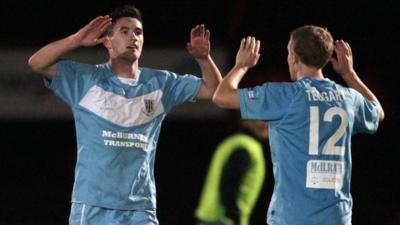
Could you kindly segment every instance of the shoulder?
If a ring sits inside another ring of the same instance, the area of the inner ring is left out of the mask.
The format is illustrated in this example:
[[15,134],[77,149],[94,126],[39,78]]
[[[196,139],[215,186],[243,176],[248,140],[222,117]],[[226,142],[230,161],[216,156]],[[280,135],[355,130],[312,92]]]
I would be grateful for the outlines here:
[[304,88],[306,84],[303,82],[298,81],[294,82],[270,82],[262,83],[264,84],[257,86],[263,89],[272,89],[274,90],[279,89],[283,90],[288,89],[293,89],[293,90],[297,89]]
[[167,70],[163,70],[150,68],[146,67],[139,67],[139,69],[140,73],[145,75],[162,76],[168,76],[171,72]]
[[161,81],[165,81],[171,76],[171,72],[167,70],[163,70],[155,69],[144,67],[139,67],[140,75],[142,81],[156,80]]
[[297,94],[300,90],[304,90],[306,88],[307,84],[306,82],[298,81],[294,82],[272,82],[264,83],[261,87],[265,92],[272,96],[288,97],[292,97]]
[[350,87],[346,87],[338,83],[328,80],[333,83],[335,89],[339,91],[343,94],[345,95],[345,97],[355,100],[359,99],[363,99],[363,96],[359,92],[354,89]]
[[70,80],[81,79],[85,79],[92,76],[97,73],[98,69],[99,69],[97,65],[87,64],[79,62],[72,60],[60,60],[56,65],[56,71],[55,78],[59,77],[57,78],[63,77]]

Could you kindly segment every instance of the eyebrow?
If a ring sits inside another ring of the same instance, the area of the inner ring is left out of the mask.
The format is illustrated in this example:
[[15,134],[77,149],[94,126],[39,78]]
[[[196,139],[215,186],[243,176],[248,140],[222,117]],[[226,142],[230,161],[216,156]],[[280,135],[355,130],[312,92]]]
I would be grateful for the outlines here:
[[[132,29],[126,26],[122,26],[121,25],[120,30],[129,30]],[[143,29],[139,27],[135,27],[133,30],[137,31],[138,30],[143,31]]]

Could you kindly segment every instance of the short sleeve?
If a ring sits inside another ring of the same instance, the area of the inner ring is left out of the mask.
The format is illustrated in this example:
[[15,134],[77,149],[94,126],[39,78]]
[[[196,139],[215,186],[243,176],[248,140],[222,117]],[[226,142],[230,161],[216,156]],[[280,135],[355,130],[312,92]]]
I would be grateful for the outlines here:
[[173,107],[188,101],[194,101],[196,98],[200,89],[201,83],[201,79],[193,75],[179,75],[170,71],[166,71],[167,75],[167,80],[164,88],[163,101],[165,107],[167,111],[170,111]]
[[240,103],[240,108],[241,114],[243,119],[256,119],[272,121],[279,120],[283,118],[288,109],[292,102],[297,91],[295,85],[288,83],[266,83],[261,86],[257,86],[253,88],[249,88],[239,89],[238,94],[239,99]]
[[355,99],[355,103],[356,107],[354,125],[354,133],[369,133],[371,134],[376,132],[378,128],[379,124],[379,113],[380,109],[377,103],[373,101],[368,100],[355,90],[350,90],[354,93]]
[[93,74],[96,67],[92,65],[83,64],[73,61],[68,60],[64,60],[57,63],[56,67],[56,74],[52,80],[44,78],[45,86],[53,91],[62,99],[69,105],[72,106],[78,103],[81,97],[83,92],[89,87],[89,83],[93,80]]

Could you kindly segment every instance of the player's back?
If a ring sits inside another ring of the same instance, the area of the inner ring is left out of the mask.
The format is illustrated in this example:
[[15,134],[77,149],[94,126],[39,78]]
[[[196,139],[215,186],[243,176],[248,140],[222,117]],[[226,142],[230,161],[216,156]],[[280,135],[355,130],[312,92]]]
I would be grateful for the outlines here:
[[[272,158],[274,165],[275,188],[268,213],[268,223],[272,225],[281,224],[315,225],[320,224],[326,225],[351,224],[351,218],[352,198],[350,192],[351,168],[351,152],[350,148],[351,138],[355,128],[366,125],[359,124],[364,118],[360,118],[360,108],[364,100],[360,94],[351,89],[343,87],[327,79],[319,80],[305,78],[294,83],[276,84],[278,89],[287,95],[284,103],[278,103],[286,105],[283,116],[276,120],[270,122],[270,139]],[[270,87],[272,91],[276,87]]]

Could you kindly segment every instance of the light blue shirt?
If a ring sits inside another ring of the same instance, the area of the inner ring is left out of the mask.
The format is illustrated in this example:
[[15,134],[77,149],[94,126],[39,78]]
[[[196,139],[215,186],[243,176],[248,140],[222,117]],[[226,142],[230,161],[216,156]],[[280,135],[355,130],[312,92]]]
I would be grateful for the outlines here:
[[268,211],[268,224],[273,225],[347,225],[351,224],[352,198],[350,192],[351,170],[351,136],[356,133],[372,133],[377,130],[379,119],[379,109],[376,103],[368,100],[355,90],[341,86],[328,79],[320,80],[305,78],[298,81],[289,83],[269,83],[250,89],[240,89],[238,93],[242,118],[266,120],[269,125],[269,138],[271,150],[275,183],[274,190]]
[[137,79],[130,84],[122,83],[112,72],[108,64],[94,65],[89,65],[71,61],[62,61],[57,64],[57,71],[52,81],[45,80],[46,86],[50,88],[70,106],[74,115],[77,140],[77,160],[75,172],[75,179],[72,196],[72,202],[87,204],[100,207],[123,210],[144,209],[156,209],[156,192],[154,174],[154,163],[156,147],[162,122],[166,115],[173,107],[196,98],[201,84],[201,79],[191,75],[178,75],[173,72],[143,68],[138,69],[139,75]]

